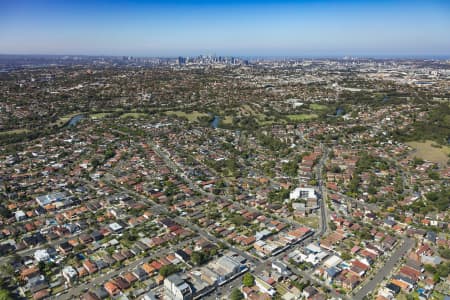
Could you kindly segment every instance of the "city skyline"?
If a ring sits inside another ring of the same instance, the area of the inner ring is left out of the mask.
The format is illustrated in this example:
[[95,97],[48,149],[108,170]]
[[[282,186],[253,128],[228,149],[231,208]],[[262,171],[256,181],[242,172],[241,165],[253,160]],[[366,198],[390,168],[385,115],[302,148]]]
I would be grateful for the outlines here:
[[0,3],[0,54],[20,54],[144,56],[189,56],[201,54],[214,54],[226,56],[307,57],[361,56],[380,57],[447,57],[450,53],[450,32],[444,28],[450,28],[450,4],[443,1],[394,1],[368,1],[361,3],[354,1],[230,1],[216,1],[212,3],[205,1],[134,1],[130,4],[123,1],[80,1],[60,4],[56,1],[15,1],[11,3]]

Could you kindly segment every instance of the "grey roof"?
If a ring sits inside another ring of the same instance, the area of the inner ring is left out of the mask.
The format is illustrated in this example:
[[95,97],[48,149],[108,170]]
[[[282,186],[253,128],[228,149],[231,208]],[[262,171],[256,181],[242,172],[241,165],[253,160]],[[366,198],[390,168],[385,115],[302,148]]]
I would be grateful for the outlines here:
[[415,285],[415,282],[411,279],[408,277],[400,275],[394,275],[393,278],[399,280],[400,280],[412,285]]
[[109,297],[109,295],[105,289],[103,289],[105,288],[101,286],[99,287],[98,288],[94,290],[94,294],[96,294],[98,298],[103,299],[104,299],[108,297]]
[[327,274],[331,277],[334,277],[338,275],[341,271],[341,270],[335,267],[331,267],[326,270]]
[[165,279],[171,282],[173,284],[177,286],[178,286],[184,283],[184,280],[177,274],[173,274],[169,276]]

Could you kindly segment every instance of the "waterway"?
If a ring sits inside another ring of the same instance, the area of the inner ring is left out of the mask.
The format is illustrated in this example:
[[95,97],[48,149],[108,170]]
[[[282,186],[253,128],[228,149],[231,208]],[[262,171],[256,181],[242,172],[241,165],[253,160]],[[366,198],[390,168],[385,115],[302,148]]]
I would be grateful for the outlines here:
[[214,118],[211,123],[211,126],[216,129],[217,128],[219,127],[220,119],[220,117],[218,116],[214,116]]
[[75,126],[83,119],[85,118],[85,115],[83,114],[79,114],[81,115],[77,115],[71,118],[67,124],[68,127]]
[[341,116],[345,114],[345,110],[341,107],[338,107],[336,110],[335,115],[337,116]]

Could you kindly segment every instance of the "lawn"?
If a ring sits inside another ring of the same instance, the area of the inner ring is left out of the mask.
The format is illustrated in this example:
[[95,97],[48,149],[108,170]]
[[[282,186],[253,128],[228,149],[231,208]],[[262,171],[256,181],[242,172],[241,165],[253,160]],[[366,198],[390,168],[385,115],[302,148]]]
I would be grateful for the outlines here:
[[312,102],[309,106],[310,109],[319,111],[324,110],[326,110],[328,107],[325,105],[313,103]]
[[436,144],[433,142],[428,140],[423,142],[419,142],[415,141],[406,143],[415,150],[409,155],[412,157],[416,157],[445,165],[450,158],[450,147],[446,146],[442,146],[436,147]]
[[318,228],[319,226],[319,218],[320,217],[312,215],[314,216],[297,217],[296,220],[297,221],[309,227],[314,228]]
[[149,116],[145,113],[125,113],[121,115],[120,118],[137,118]]
[[174,115],[174,116],[187,118],[189,122],[193,122],[198,120],[199,117],[206,116],[207,118],[208,114],[199,112],[198,111],[194,111],[190,113],[188,113],[181,111],[168,111],[164,113],[167,115]]
[[93,113],[95,114],[90,114],[90,116],[91,118],[96,120],[97,119],[102,119],[110,115],[110,113]]
[[288,292],[287,288],[283,285],[284,284],[279,283],[275,286],[276,291],[282,296]]
[[228,124],[226,125],[232,124],[233,118],[232,116],[227,116],[229,115],[225,116],[222,119],[221,117],[221,122],[224,124]]
[[27,129],[12,129],[14,130],[2,131],[1,130],[0,135],[17,134],[26,133],[30,131]]
[[318,115],[316,114],[296,114],[294,115],[287,115],[287,118],[291,121],[305,121],[314,119],[318,117]]

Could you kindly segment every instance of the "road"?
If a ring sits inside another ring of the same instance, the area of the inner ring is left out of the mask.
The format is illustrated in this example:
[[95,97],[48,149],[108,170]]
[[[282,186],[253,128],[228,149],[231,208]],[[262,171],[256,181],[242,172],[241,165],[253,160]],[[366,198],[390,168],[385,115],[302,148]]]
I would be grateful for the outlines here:
[[[68,293],[59,296],[55,299],[61,300],[59,299],[66,300],[73,299],[77,296],[83,293],[83,291],[87,289],[91,290],[98,286],[102,285],[109,280],[118,276],[121,274],[131,271],[135,269],[143,264],[153,260],[157,257],[161,257],[173,251],[173,248],[167,246],[167,248],[159,250],[155,256],[147,256],[134,261],[127,265],[121,265],[120,269],[116,270],[112,270],[106,269],[107,273],[104,274],[93,279],[89,282],[70,288]],[[186,245],[190,243],[193,239],[187,239],[177,245],[177,248],[182,248]]]
[[[328,223],[329,217],[328,219],[327,204],[327,190],[322,177],[322,171],[325,165],[325,163],[328,157],[329,150],[325,149],[324,153],[321,158],[316,168],[317,170],[316,175],[318,182],[318,186],[320,193],[321,197],[320,201],[321,219],[320,231],[316,234],[319,237],[323,236],[328,230]],[[321,148],[324,149],[323,145],[321,143]]]
[[[253,263],[259,263],[259,260],[245,252],[238,249],[229,244],[225,241],[221,240],[210,234],[198,226],[183,218],[178,216],[173,218],[179,224],[190,229],[206,239],[212,241],[216,243],[222,243],[228,246],[228,248],[242,256]],[[130,189],[123,187],[117,187],[127,193],[151,205],[155,212],[161,213],[166,215],[170,214],[166,207],[157,203],[146,197]],[[108,176],[105,176],[105,180],[112,186],[116,186],[112,182],[107,179]]]
[[78,236],[83,233],[87,233],[90,229],[86,229],[82,231],[80,231],[69,236],[63,237],[56,239],[44,244],[41,244],[37,246],[32,248],[28,248],[20,251],[17,251],[9,255],[0,257],[0,264],[2,264],[7,263],[9,259],[13,257],[14,255],[18,255],[22,257],[29,256],[33,256],[35,252],[35,251],[49,248],[50,246],[56,248],[62,243],[74,238]]
[[362,300],[364,296],[365,296],[374,291],[378,284],[379,284],[383,281],[385,277],[389,276],[393,269],[404,255],[414,246],[415,242],[414,238],[403,238],[403,244],[390,256],[388,260],[384,265],[371,280],[364,285],[352,298],[356,300]]
[[[169,168],[171,168],[174,173],[182,177],[184,181],[188,184],[191,189],[196,191],[206,196],[211,197],[218,198],[226,201],[230,201],[229,199],[223,196],[214,194],[206,191],[202,189],[187,176],[180,166],[175,163],[169,156],[169,155],[162,150],[158,145],[154,145],[152,142],[148,142],[152,147],[152,148],[164,161]],[[236,201],[232,202],[241,209],[245,209],[251,212],[259,213],[260,215],[265,213],[254,207],[252,207]],[[290,220],[286,219],[283,219],[283,222],[295,227],[302,224],[295,221]],[[213,171],[212,170],[208,168],[209,171]],[[207,168],[206,166],[203,167]]]
[[323,287],[327,287],[329,290],[329,294],[330,294],[334,297],[340,299],[350,300],[350,298],[345,295],[340,294],[335,291],[334,289],[323,282],[319,280],[313,276],[311,270],[307,271],[302,271],[300,270],[296,267],[292,265],[288,262],[285,262],[289,267],[292,272],[298,276],[305,278],[311,282],[314,282],[318,284]]
[[243,276],[239,276],[221,286],[219,286],[211,293],[202,298],[203,299],[209,300],[222,299],[228,299],[231,292],[234,288],[239,288],[241,285],[242,281],[241,277]]
[[[328,218],[326,198],[326,188],[322,179],[322,170],[328,157],[328,149],[326,149],[317,166],[317,176],[321,198],[320,209],[321,207],[321,230],[318,232],[317,237],[323,236],[328,230]],[[191,188],[205,195],[211,196],[212,194],[208,193],[200,188],[186,176],[179,166],[174,163],[167,154],[162,151],[158,146],[153,145],[154,150],[176,174],[182,174],[183,179],[188,183]],[[249,255],[245,252],[232,248],[232,249],[255,264],[254,273],[257,274],[268,266],[270,267],[272,262],[283,257],[285,252],[279,254],[266,260],[264,263],[259,260],[249,259]],[[209,239],[216,242],[220,241],[220,240],[208,234],[201,229],[189,222],[185,223],[184,219],[176,218],[177,222],[190,228],[193,230],[201,233]],[[319,285],[325,285],[307,272],[298,270],[295,266],[290,266],[293,272],[299,276],[318,283]],[[339,294],[330,288],[330,292],[333,296],[344,299],[349,299],[344,295]],[[226,291],[228,286],[230,289],[233,283],[229,283],[220,288],[220,290]],[[215,292],[209,296],[212,299],[218,296]],[[253,208],[244,206],[247,209],[251,211],[259,211]],[[292,221],[289,225],[294,225]],[[242,204],[238,203],[241,208]],[[312,239],[312,237],[307,239],[308,240]],[[305,241],[300,244],[303,244],[307,241]],[[216,197],[218,196],[214,195],[212,196]]]
[[356,205],[357,208],[361,208],[361,207],[367,210],[369,210],[373,212],[376,212],[380,211],[380,206],[376,204],[364,202],[362,202],[354,198],[348,196],[339,192],[335,192],[335,193],[347,201],[349,201]]
[[[366,283],[362,288],[358,290],[352,299],[361,299],[369,293],[371,293],[384,278],[388,276],[400,259],[414,244],[414,240],[409,238],[405,238],[402,245],[396,250],[384,265],[371,280]],[[329,149],[322,146],[324,153],[317,165],[317,171],[318,189],[321,195],[321,201],[320,205],[321,213],[321,218],[320,231],[316,233],[315,238],[319,238],[328,232],[328,216],[326,199],[326,188],[322,178],[322,171],[329,153]],[[181,168],[157,145],[150,143],[153,149],[164,161],[167,166],[182,177],[188,184],[190,188],[206,196],[210,196],[219,197],[207,192],[202,189],[189,178],[185,174]],[[225,242],[230,249],[241,255],[254,264],[253,272],[257,274],[273,261],[282,257],[283,253],[268,259],[263,262],[259,259],[229,245]],[[347,295],[340,294],[323,282],[313,277],[311,273],[307,271],[302,271],[288,263],[288,265],[295,274],[326,287],[330,289],[330,293],[335,297],[343,299],[350,299]],[[173,219],[180,224],[196,232],[207,239],[218,243],[223,241],[211,235],[198,226],[183,218],[179,217]],[[151,203],[156,210],[168,214],[167,208],[131,190],[122,187],[122,189],[141,199]],[[220,289],[220,291],[226,291],[228,287],[231,287],[231,282]],[[213,297],[217,295],[213,293],[209,297]],[[256,209],[248,208],[247,209],[258,211]],[[350,200],[360,202],[355,199]],[[236,204],[243,206],[241,203]]]

